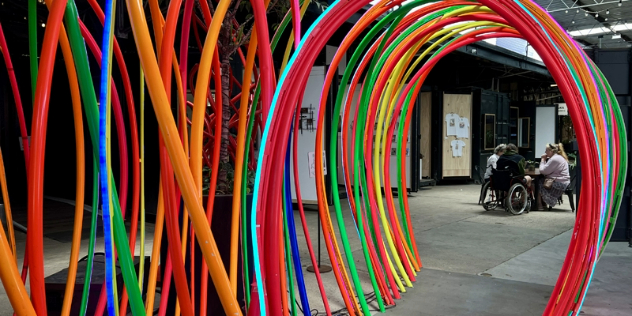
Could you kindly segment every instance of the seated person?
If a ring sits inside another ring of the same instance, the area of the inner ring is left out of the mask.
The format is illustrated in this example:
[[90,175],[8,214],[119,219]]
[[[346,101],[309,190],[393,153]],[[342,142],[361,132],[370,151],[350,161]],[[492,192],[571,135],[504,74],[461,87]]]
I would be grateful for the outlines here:
[[525,174],[525,158],[518,154],[518,148],[513,143],[507,144],[505,153],[497,160],[497,165],[504,165],[509,161],[515,162],[519,170],[515,170],[518,176],[523,176],[525,185],[530,187],[531,183],[531,177]]
[[485,174],[484,175],[484,182],[486,183],[490,181],[490,176],[491,178],[493,169],[496,169],[498,160],[504,153],[506,149],[506,145],[505,144],[501,144],[494,149],[494,154],[489,157],[487,161],[486,170]]
[[[570,182],[570,177],[568,163],[568,159],[562,144],[547,144],[545,152],[541,157],[541,161],[539,166],[540,174],[543,175],[539,183],[540,192],[538,202],[538,210],[543,210],[543,206],[542,202],[549,206],[555,205],[560,197],[563,195]],[[548,190],[544,186],[545,179],[553,179],[554,181],[552,186]]]

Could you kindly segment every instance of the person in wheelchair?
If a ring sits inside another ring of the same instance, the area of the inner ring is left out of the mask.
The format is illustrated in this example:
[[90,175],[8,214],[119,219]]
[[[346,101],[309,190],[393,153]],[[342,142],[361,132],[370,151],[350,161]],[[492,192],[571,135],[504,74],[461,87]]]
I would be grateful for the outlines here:
[[506,153],[498,159],[496,168],[492,172],[491,186],[493,191],[497,192],[497,200],[503,201],[505,209],[516,215],[520,214],[525,211],[529,211],[531,203],[529,187],[530,189],[531,178],[525,175],[524,168],[524,157],[518,154],[516,146],[512,144],[508,144]]
[[518,147],[514,144],[510,143],[506,145],[506,150],[504,154],[500,156],[497,162],[497,170],[505,170],[508,168],[510,168],[515,177],[521,176],[523,180],[523,184],[527,187],[531,187],[531,177],[525,174],[525,158],[518,154]]

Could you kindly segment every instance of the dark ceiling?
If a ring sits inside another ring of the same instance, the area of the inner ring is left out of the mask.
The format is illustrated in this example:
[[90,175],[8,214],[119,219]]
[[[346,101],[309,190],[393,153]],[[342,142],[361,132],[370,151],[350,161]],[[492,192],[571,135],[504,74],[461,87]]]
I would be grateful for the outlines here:
[[[552,15],[560,24],[564,28],[570,32],[579,43],[585,46],[600,46],[604,48],[626,48],[632,46],[632,0],[533,0]],[[23,42],[11,45],[11,49],[17,53],[28,53],[25,49],[29,45],[21,45],[28,40],[27,31],[27,0],[0,0],[0,20],[9,42]],[[80,16],[90,29],[93,22],[95,29],[99,29],[100,25],[91,11],[86,1],[76,1]],[[46,22],[48,11],[42,0],[38,0],[38,31],[42,37],[45,29],[41,25]],[[117,38],[126,37],[130,29],[126,20],[118,21]],[[165,10],[169,1],[160,1]],[[123,10],[124,1],[118,1],[118,6]],[[613,39],[614,33],[619,33],[622,37]],[[97,0],[100,4],[104,0]],[[595,32],[602,29],[602,32]],[[576,34],[580,32],[584,35]]]
[[[559,22],[561,26],[571,33],[576,41],[585,46],[598,46],[601,44],[601,48],[627,48],[632,46],[632,23],[630,27],[623,26],[632,22],[632,0],[533,0],[538,4],[547,11]],[[612,39],[615,32],[619,32],[622,38]],[[597,33],[602,27],[605,32],[601,32]],[[575,35],[581,33],[586,35]]]

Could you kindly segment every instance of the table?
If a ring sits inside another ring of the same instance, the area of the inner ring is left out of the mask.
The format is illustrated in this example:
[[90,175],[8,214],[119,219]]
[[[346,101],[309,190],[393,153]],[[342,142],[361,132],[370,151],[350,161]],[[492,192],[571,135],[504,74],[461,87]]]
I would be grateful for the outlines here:
[[540,175],[540,171],[539,168],[536,168],[532,171],[525,169],[525,175],[528,175],[535,179],[535,177],[536,177]]

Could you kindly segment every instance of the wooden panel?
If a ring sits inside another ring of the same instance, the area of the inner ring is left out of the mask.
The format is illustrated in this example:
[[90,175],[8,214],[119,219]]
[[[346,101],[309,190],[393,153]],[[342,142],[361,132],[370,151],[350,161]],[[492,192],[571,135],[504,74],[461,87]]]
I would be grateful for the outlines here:
[[[442,174],[442,178],[451,177],[471,177],[471,154],[472,150],[471,145],[471,127],[467,127],[467,137],[458,137],[455,135],[448,136],[448,122],[445,121],[448,114],[456,114],[461,118],[466,118],[470,125],[472,121],[472,94],[444,94],[443,99],[443,127],[442,131],[443,137]],[[454,157],[452,145],[453,140],[457,142],[462,141],[459,145],[461,152],[461,157]],[[460,124],[455,121],[456,127]]]
[[423,156],[422,165],[422,177],[431,177],[431,124],[432,104],[431,102],[432,92],[422,92],[420,99],[421,110],[420,129],[420,133],[421,137],[420,142],[420,152]]

